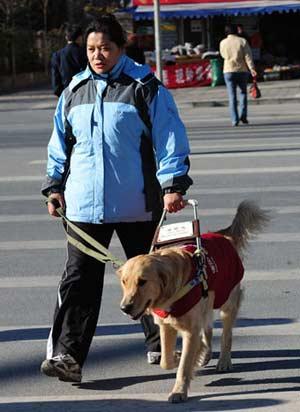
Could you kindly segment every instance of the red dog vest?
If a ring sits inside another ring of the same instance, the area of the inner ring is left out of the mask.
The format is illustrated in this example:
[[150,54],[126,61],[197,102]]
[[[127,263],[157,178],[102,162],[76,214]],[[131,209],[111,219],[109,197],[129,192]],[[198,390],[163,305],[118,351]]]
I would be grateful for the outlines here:
[[[234,287],[240,282],[243,277],[244,271],[244,267],[238,254],[230,242],[220,234],[211,233],[201,234],[201,241],[202,247],[206,250],[205,261],[205,268],[208,279],[208,289],[215,291],[214,309],[218,309],[225,303]],[[169,315],[175,317],[179,317],[188,312],[202,297],[202,289],[201,285],[197,285],[190,290],[187,294],[174,303],[168,311],[162,310],[158,308],[153,309],[153,312],[164,319]],[[196,245],[184,245],[183,249],[193,254],[196,249]],[[191,274],[189,281],[195,277],[195,272]],[[194,265],[194,272],[196,269],[196,265]]]

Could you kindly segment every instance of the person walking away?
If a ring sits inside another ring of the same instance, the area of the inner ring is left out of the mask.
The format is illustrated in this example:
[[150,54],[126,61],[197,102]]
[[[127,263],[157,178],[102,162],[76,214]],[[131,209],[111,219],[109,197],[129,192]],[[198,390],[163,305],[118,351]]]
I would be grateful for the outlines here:
[[[228,36],[220,42],[220,53],[224,60],[223,72],[228,94],[231,120],[233,126],[238,126],[240,121],[245,124],[248,124],[247,111],[247,84],[249,76],[249,69],[253,77],[257,76],[249,44],[245,39],[238,36],[236,25],[228,25],[225,29],[225,34]],[[238,111],[237,92],[237,86],[240,90],[239,103],[239,109]]]
[[[77,74],[59,99],[54,118],[54,128],[48,147],[47,177],[42,187],[43,194],[57,201],[65,209],[66,217],[108,249],[113,233],[117,233],[127,258],[148,253],[163,207],[171,213],[181,210],[185,205],[183,197],[193,180],[188,176],[189,166],[189,145],[185,128],[179,117],[172,95],[154,75],[148,65],[137,64],[124,53],[126,40],[122,27],[113,15],[104,15],[88,26],[85,37],[89,64],[85,71]],[[47,346],[47,358],[41,365],[41,371],[48,376],[54,376],[64,381],[81,382],[82,371],[95,331],[100,309],[105,265],[83,253],[68,242],[67,247],[67,260],[58,291],[58,298]],[[154,324],[152,315],[142,316],[148,363],[159,363],[160,351],[159,327]],[[48,202],[49,215],[57,216],[56,208]],[[68,226],[67,233],[77,237]],[[67,143],[73,139],[72,147]]]
[[76,25],[68,25],[67,27],[65,36],[67,41],[67,45],[59,51],[53,53],[51,60],[51,83],[54,94],[59,97],[71,81],[73,76],[86,68],[87,62],[86,50],[82,47],[83,43],[83,32],[80,26]]

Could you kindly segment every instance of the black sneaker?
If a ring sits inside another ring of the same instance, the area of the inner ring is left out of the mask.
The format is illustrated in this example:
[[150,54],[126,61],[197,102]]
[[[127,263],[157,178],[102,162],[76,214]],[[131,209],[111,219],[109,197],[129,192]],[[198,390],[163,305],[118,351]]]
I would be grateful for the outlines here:
[[248,122],[247,118],[241,118],[240,121],[244,124],[249,124],[249,120]]
[[[159,365],[161,360],[161,352],[153,352],[149,351],[148,353],[147,351],[147,360],[148,364],[152,364]],[[179,363],[181,357],[181,353],[183,353],[179,350],[177,350],[174,352],[175,362],[178,363]]]
[[67,354],[60,354],[52,358],[44,360],[41,365],[41,372],[48,376],[53,377],[58,377],[60,381],[71,382],[81,382],[82,376],[82,372],[80,366],[71,355]]

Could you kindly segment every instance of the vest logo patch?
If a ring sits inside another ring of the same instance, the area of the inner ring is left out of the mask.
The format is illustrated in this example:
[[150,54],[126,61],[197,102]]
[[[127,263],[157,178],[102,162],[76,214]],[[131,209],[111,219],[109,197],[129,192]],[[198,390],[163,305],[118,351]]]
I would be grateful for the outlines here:
[[214,274],[218,272],[218,267],[215,261],[212,256],[207,256],[206,259],[207,264],[208,264],[210,269],[213,275]]

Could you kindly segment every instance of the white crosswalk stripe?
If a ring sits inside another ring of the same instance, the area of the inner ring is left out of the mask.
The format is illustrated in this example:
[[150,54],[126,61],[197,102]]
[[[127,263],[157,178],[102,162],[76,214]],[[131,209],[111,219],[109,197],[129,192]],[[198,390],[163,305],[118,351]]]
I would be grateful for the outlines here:
[[[0,223],[29,223],[27,224],[38,222],[50,222],[59,225],[60,221],[49,216],[44,214],[37,214],[31,215],[4,215],[0,216]],[[234,216],[236,209],[234,208],[223,208],[205,209],[199,208],[199,212],[200,216]],[[267,208],[277,214],[295,214],[300,213],[300,206],[283,206],[279,207],[273,207]],[[180,216],[184,217],[187,216],[191,216],[190,210],[186,209],[180,212]],[[251,193],[251,190],[244,192],[247,193]],[[243,191],[236,193],[244,193]],[[220,194],[225,193],[221,191]]]
[[[14,277],[5,276],[1,278],[0,288],[25,288],[56,287],[60,277],[51,275],[42,276],[42,277],[26,275],[21,277],[14,276]],[[247,270],[246,275],[245,281],[262,280],[272,282],[275,280],[298,280],[300,275],[300,267],[299,270],[294,269],[290,271],[276,270],[269,271]],[[119,285],[119,281],[117,277],[115,272],[107,272],[105,276],[105,285]]]

